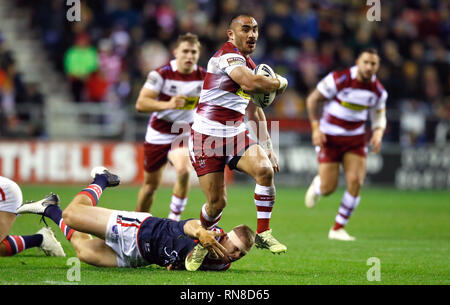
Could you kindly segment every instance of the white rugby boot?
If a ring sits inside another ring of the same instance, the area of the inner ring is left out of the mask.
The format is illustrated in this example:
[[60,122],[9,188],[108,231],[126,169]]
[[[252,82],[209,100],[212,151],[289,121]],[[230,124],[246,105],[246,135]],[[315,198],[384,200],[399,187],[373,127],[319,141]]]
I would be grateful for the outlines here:
[[57,240],[52,230],[48,227],[43,227],[43,228],[39,230],[36,234],[40,234],[44,237],[42,243],[39,248],[48,256],[50,256],[65,257],[66,255],[61,245]]
[[334,230],[332,227],[329,232],[328,237],[331,240],[352,241],[354,241],[357,239],[354,237],[349,235],[344,228],[341,228],[337,230]]
[[320,178],[320,176],[318,175],[316,176],[315,176],[306,192],[305,197],[304,203],[307,208],[311,208],[315,207],[321,196],[316,193],[315,189],[316,189],[315,185],[319,182]]
[[58,195],[53,193],[51,193],[44,198],[38,201],[34,201],[28,202],[20,206],[16,211],[17,214],[34,214],[43,215],[46,208],[50,205],[55,205],[59,206],[60,200]]

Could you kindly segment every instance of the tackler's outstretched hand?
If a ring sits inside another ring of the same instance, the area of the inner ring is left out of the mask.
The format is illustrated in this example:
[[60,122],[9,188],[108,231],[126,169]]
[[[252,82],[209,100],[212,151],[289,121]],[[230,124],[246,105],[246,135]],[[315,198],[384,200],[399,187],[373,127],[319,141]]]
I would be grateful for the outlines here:
[[229,263],[230,262],[229,258],[229,254],[225,247],[220,244],[216,239],[216,237],[221,237],[227,234],[224,232],[215,232],[204,229],[199,232],[199,234],[198,239],[202,246],[208,250],[214,257],[219,258],[225,263]]
[[216,232],[205,229],[201,224],[200,220],[191,220],[186,222],[184,226],[184,230],[187,235],[195,239],[198,239],[201,245],[209,251],[214,257],[219,258],[225,263],[230,263],[229,254],[227,250],[216,240],[216,236],[217,237],[223,236],[227,234],[223,232]]

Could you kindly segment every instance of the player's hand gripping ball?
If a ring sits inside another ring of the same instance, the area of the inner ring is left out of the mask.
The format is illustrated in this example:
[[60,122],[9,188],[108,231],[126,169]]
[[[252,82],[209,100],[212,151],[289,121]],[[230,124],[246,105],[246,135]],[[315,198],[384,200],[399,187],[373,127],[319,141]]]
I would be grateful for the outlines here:
[[[276,95],[276,91],[272,91],[274,92],[266,93],[252,93],[252,100],[255,105],[259,107],[264,108],[272,104],[273,101]],[[254,74],[257,75],[261,75],[272,78],[277,78],[276,74],[270,66],[266,64],[261,64],[256,66],[254,70]]]

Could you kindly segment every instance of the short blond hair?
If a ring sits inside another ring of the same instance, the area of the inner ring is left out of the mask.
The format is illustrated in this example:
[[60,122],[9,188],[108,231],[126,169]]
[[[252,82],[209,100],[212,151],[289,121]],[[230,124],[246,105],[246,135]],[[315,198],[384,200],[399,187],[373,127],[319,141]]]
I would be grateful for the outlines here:
[[237,226],[232,229],[239,238],[243,243],[247,250],[248,252],[252,248],[255,242],[255,237],[256,235],[254,231],[248,226],[244,224],[242,224]]
[[201,44],[197,35],[189,32],[184,34],[178,36],[178,37],[175,44],[175,48],[176,48],[183,42],[188,42],[192,44],[197,44],[200,49],[201,45]]

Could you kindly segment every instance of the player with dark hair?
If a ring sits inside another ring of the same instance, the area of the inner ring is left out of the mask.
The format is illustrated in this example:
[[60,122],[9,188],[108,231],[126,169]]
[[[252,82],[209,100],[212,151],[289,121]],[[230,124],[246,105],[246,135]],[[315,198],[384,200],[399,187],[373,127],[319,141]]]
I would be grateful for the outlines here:
[[[30,235],[8,235],[9,232],[17,217],[16,210],[23,202],[23,196],[20,188],[13,180],[0,176],[0,256],[10,256],[15,255],[29,248],[38,247],[43,250],[46,255],[51,256],[66,256],[60,244],[56,239],[51,229],[47,227],[41,228],[36,234]],[[41,203],[54,201],[56,197],[52,194],[37,202]]]
[[[38,202],[24,205],[16,211],[21,214],[30,213],[42,215],[50,218],[57,223],[62,218],[73,231],[70,241],[76,250],[78,258],[82,261],[95,266],[111,267],[139,267],[154,264],[172,269],[185,269],[185,259],[191,255],[196,244],[200,244],[209,251],[210,255],[191,264],[194,268],[187,270],[227,270],[232,262],[238,260],[248,253],[254,244],[254,233],[248,226],[242,225],[236,227],[226,234],[221,228],[211,232],[202,227],[199,220],[193,219],[178,221],[155,217],[148,213],[119,211],[96,206],[105,188],[117,186],[120,182],[119,177],[111,173],[105,167],[95,167],[90,174],[95,178],[89,186],[76,195],[64,211],[59,208],[59,200],[50,202]],[[99,238],[92,239],[91,234]]]
[[[204,228],[213,229],[217,224],[227,203],[224,174],[225,166],[244,172],[254,178],[256,182],[254,200],[257,210],[257,224],[256,247],[269,249],[273,253],[283,253],[287,248],[273,237],[269,224],[275,199],[274,173],[279,170],[278,161],[273,149],[267,127],[264,111],[251,102],[251,93],[266,93],[275,91],[279,94],[283,92],[287,86],[287,80],[280,76],[273,78],[253,74],[253,70],[256,66],[249,55],[255,50],[259,32],[257,22],[252,16],[241,14],[233,18],[227,31],[228,40],[214,55],[208,62],[207,73],[201,93],[198,107],[194,117],[189,145],[192,165],[196,171],[202,189],[206,197],[206,201],[201,210],[200,219]],[[258,127],[254,131],[259,141],[258,146],[248,135],[244,121],[245,114],[249,122],[255,122]]]
[[[356,61],[356,65],[344,70],[331,72],[319,82],[316,88],[307,98],[307,108],[312,128],[312,141],[318,150],[319,173],[313,180],[305,196],[305,205],[309,208],[314,207],[322,195],[326,196],[334,192],[338,186],[339,167],[342,165],[347,183],[347,188],[343,196],[334,225],[329,232],[329,238],[338,240],[353,241],[354,237],[349,235],[344,228],[360,201],[360,192],[366,173],[366,135],[365,124],[369,115],[371,120],[372,134],[369,142],[373,153],[379,153],[382,139],[386,125],[385,107],[388,94],[376,76],[380,63],[380,59],[376,49],[370,48],[362,51]],[[320,122],[317,114],[320,102],[325,102],[322,116]]]
[[196,108],[206,71],[201,67],[197,66],[201,46],[196,34],[187,33],[178,37],[173,53],[175,58],[165,65],[150,72],[136,102],[136,108],[138,112],[148,113],[152,112],[146,132],[144,147],[144,181],[138,195],[137,211],[149,212],[154,200],[154,195],[160,184],[165,166],[168,161],[174,166],[177,176],[171,200],[169,218],[179,220],[188,200],[189,182],[191,167],[187,145],[187,139],[189,135],[190,125],[193,121],[193,113]]

